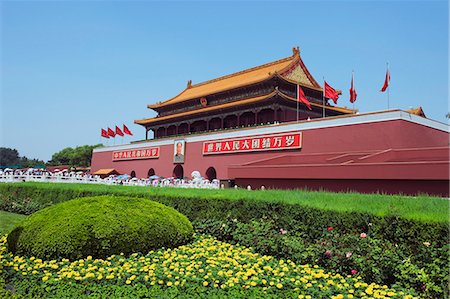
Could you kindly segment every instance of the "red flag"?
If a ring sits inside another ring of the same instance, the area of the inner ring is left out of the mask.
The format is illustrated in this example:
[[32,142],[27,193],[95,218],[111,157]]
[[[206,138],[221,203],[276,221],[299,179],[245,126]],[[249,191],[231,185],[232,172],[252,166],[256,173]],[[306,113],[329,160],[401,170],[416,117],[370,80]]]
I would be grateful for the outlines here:
[[337,99],[338,101],[339,96],[336,90],[330,86],[328,85],[326,81],[324,81],[324,97],[332,99],[335,104],[337,104]]
[[105,138],[109,138],[108,132],[102,128],[101,131],[101,136]]
[[390,79],[390,74],[389,69],[387,69],[385,79],[384,84],[381,90],[379,91],[384,92],[385,92],[389,85]]
[[353,85],[354,81],[353,75],[352,73],[351,87],[349,91],[350,91],[350,102],[353,103],[356,101],[357,95],[356,90],[354,88],[354,83]]
[[116,134],[120,136],[124,136],[124,134],[120,128],[116,125],[115,130],[115,134]]
[[115,136],[115,132],[111,129],[108,127],[108,134],[109,136],[114,138]]
[[128,129],[126,125],[124,123],[123,128],[123,132],[128,135],[133,136],[132,132]]
[[297,85],[297,100],[302,103],[303,103],[307,106],[309,110],[312,110],[310,103],[307,99],[300,85]]

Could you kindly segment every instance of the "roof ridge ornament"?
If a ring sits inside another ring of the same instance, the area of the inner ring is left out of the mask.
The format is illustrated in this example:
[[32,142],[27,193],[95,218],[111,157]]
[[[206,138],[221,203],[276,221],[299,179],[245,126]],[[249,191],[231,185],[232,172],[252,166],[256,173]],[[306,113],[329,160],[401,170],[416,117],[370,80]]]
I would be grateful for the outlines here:
[[187,88],[191,88],[192,86],[192,80],[189,80],[187,83]]
[[298,46],[296,47],[294,47],[292,48],[293,54],[292,56],[300,55],[300,50]]

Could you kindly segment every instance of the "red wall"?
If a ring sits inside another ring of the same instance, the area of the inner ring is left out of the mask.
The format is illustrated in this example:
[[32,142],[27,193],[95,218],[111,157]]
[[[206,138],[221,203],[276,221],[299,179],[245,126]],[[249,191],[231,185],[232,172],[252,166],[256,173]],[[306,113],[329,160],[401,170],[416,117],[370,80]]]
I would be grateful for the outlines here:
[[[339,152],[366,151],[402,148],[414,148],[448,146],[449,142],[449,134],[445,132],[403,120],[392,120],[388,121],[307,130],[303,130],[303,148],[299,151],[305,154]],[[186,148],[184,168],[184,176],[190,177],[191,171],[198,170],[206,178],[206,170],[210,167],[215,167],[218,179],[229,179],[228,165],[240,165],[245,163],[277,156],[288,153],[293,151],[279,151],[202,156],[202,142],[186,142]],[[122,173],[131,173],[134,169],[137,177],[147,177],[147,173],[150,168],[154,168],[157,175],[170,177],[176,164],[173,163],[173,144],[160,146],[160,157],[156,159],[138,160],[112,162],[112,152],[97,152],[93,154],[92,165],[92,172],[106,168],[113,168]]]

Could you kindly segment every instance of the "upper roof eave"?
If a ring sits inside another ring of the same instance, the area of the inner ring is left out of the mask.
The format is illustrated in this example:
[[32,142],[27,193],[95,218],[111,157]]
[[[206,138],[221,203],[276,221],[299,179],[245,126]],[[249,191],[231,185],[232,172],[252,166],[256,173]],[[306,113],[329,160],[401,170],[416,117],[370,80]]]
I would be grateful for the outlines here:
[[244,99],[232,102],[206,107],[179,113],[160,117],[148,118],[140,120],[135,120],[134,122],[135,124],[144,125],[154,122],[162,121],[179,117],[205,112],[232,107],[238,105],[246,104],[270,98],[277,94],[277,89],[267,94],[251,98]]
[[[300,56],[300,50],[298,48],[293,48],[293,53],[291,56],[241,71],[207,81],[192,85],[192,81],[189,81],[187,87],[177,95],[165,101],[147,105],[148,108],[153,109],[157,111],[159,108],[186,101],[238,88],[248,85],[259,83],[272,78],[276,75],[286,80],[281,74],[291,67],[295,64],[299,63],[306,75],[311,85],[302,83],[299,85],[316,90],[322,90],[320,86],[314,79],[304,64]],[[223,81],[232,78],[236,78],[251,74],[253,72],[255,72],[256,79],[252,80],[252,78],[244,78],[240,84],[231,83],[229,82],[223,86],[216,87],[209,89],[206,88],[203,92],[198,92],[184,98],[181,96],[185,93],[196,88]],[[271,70],[266,73],[261,73],[261,70],[266,69]],[[298,85],[300,82],[289,81]]]

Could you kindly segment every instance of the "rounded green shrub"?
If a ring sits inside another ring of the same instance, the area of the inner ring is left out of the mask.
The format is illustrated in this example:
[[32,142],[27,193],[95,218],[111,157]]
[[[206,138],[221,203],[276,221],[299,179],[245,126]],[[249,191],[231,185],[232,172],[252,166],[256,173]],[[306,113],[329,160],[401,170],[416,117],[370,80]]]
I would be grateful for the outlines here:
[[175,247],[189,242],[193,236],[193,227],[187,217],[170,207],[147,199],[128,197],[100,196],[80,198],[64,202],[41,210],[29,216],[17,225],[8,236],[7,241],[9,250],[15,254],[45,258],[65,258],[76,259],[89,256],[96,258],[104,258],[110,255],[122,253],[126,255],[137,252],[145,253],[151,250],[163,247]]

